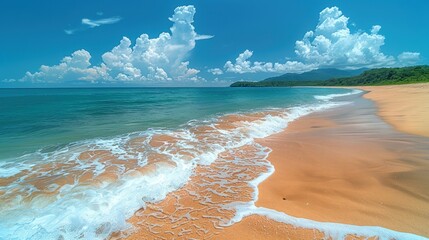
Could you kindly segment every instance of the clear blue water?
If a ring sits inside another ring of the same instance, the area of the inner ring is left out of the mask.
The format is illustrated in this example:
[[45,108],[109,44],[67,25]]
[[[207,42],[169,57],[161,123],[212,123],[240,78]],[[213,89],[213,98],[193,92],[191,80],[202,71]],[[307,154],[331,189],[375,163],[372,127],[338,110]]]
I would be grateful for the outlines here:
[[277,107],[288,107],[317,102],[314,95],[324,95],[350,92],[350,90],[340,89],[294,88],[90,88],[86,89],[0,89],[0,160],[15,157],[44,148],[54,147],[76,141],[101,137],[108,137],[136,131],[144,131],[150,128],[164,128],[173,129],[194,119],[200,120],[227,113]]

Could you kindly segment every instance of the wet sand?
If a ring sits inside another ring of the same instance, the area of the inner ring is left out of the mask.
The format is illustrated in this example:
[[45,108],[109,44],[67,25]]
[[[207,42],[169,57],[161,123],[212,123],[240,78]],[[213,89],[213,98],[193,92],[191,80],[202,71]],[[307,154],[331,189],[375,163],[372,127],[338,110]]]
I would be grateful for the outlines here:
[[[376,100],[377,106],[371,101],[364,99],[357,99],[353,104],[342,108],[306,116],[290,124],[284,132],[259,140],[260,144],[269,147],[273,150],[268,159],[275,167],[275,172],[259,186],[259,199],[255,205],[280,211],[292,216],[324,222],[333,222],[364,226],[379,226],[397,231],[413,233],[429,238],[429,138],[425,137],[428,125],[424,126],[429,101],[422,102],[429,94],[429,85],[412,85],[410,86],[375,87],[364,88],[370,92],[365,98]],[[320,232],[315,230],[295,229],[260,216],[253,215],[225,230],[218,239],[237,239],[241,236],[255,236],[251,239],[320,239]],[[396,128],[410,133],[424,135],[419,136],[398,132]],[[386,123],[377,115],[378,113],[395,128]],[[413,109],[414,104],[419,104],[418,110]],[[396,115],[399,110],[401,115]]]

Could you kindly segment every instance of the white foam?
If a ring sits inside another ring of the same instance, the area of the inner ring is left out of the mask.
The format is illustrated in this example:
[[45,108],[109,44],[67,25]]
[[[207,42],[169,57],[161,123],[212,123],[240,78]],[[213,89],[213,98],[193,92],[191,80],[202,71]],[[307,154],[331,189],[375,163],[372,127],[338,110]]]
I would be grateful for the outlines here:
[[0,177],[3,178],[7,178],[13,176],[17,174],[25,169],[25,167],[23,168],[18,167],[20,166],[10,166],[14,164],[13,163],[5,162],[1,163],[0,161]]
[[318,100],[327,101],[331,100],[335,98],[347,96],[352,95],[359,94],[363,92],[361,90],[353,89],[352,91],[347,93],[341,94],[337,94],[321,95],[317,95],[313,97]]
[[354,235],[366,237],[379,237],[376,239],[385,240],[397,239],[418,240],[424,240],[428,238],[409,233],[400,232],[376,226],[360,226],[337,223],[325,222],[321,222],[300,218],[293,217],[281,212],[266,208],[261,207],[257,207],[253,204],[244,204],[235,206],[237,213],[228,225],[231,225],[242,220],[244,217],[252,215],[259,215],[264,216],[275,221],[291,225],[308,229],[316,229],[321,231],[333,239],[345,239],[349,235]]
[[2,209],[0,224],[0,239],[76,239],[82,237],[86,239],[106,239],[111,233],[130,227],[126,220],[133,215],[135,211],[144,206],[146,202],[154,202],[162,200],[168,193],[181,187],[188,179],[192,173],[190,165],[182,163],[175,168],[158,168],[157,172],[149,175],[135,174],[125,176],[117,182],[111,183],[105,183],[101,189],[96,189],[89,187],[65,185],[62,189],[60,197],[46,206],[46,199],[39,199],[43,204],[33,200],[29,206],[18,205],[13,209]]

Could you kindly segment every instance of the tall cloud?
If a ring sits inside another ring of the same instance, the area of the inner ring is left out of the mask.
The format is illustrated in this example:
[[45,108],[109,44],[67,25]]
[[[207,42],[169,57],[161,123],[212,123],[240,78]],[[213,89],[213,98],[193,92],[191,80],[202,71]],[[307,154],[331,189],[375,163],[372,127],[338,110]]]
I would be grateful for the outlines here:
[[389,66],[395,63],[394,57],[383,54],[380,49],[384,44],[385,37],[379,34],[381,26],[377,25],[373,26],[370,33],[362,32],[351,33],[348,24],[349,18],[345,16],[336,6],[331,8],[327,8],[320,12],[319,22],[314,31],[307,32],[302,40],[296,42],[295,52],[300,59],[307,63],[313,63],[322,66],[349,67],[353,68],[364,67]]
[[[91,57],[90,53],[85,50],[80,50],[75,52],[70,56],[63,59],[59,65],[51,66],[42,66],[39,72],[33,73],[27,73],[22,80],[27,80],[37,82],[44,82],[73,80],[108,81],[196,81],[200,79],[198,76],[199,70],[189,67],[189,63],[186,59],[194,48],[197,40],[208,39],[212,37],[208,35],[198,35],[193,25],[196,10],[193,5],[177,7],[174,11],[174,15],[168,19],[174,23],[170,29],[171,33],[163,32],[156,38],[150,38],[147,34],[143,34],[137,38],[134,45],[128,37],[123,37],[119,44],[110,51],[103,54],[102,57],[103,63],[98,66],[92,66],[90,62]],[[92,21],[87,24],[95,27],[106,22],[96,22]]]
[[381,26],[377,25],[373,26],[370,32],[366,32],[358,31],[353,34],[348,26],[349,19],[336,7],[327,8],[320,12],[319,21],[314,31],[308,31],[301,40],[296,41],[295,46],[295,52],[297,56],[297,61],[287,61],[284,63],[277,63],[251,62],[248,60],[253,54],[251,51],[247,50],[240,54],[234,62],[228,61],[224,67],[226,71],[237,73],[260,72],[301,72],[323,67],[349,68],[354,69],[364,67],[376,67],[402,65],[406,63],[416,63],[419,59],[419,53],[404,52],[396,58],[385,54],[381,51],[381,47],[384,45],[385,37],[379,33]]
[[149,79],[166,80],[184,80],[186,79],[197,80],[198,70],[188,67],[189,63],[185,60],[190,51],[194,49],[197,39],[207,39],[207,36],[201,37],[196,33],[193,25],[195,10],[194,6],[183,6],[175,9],[174,15],[168,19],[173,22],[173,26],[170,28],[171,34],[165,32],[160,34],[158,38],[150,39],[147,34],[142,34],[136,41],[133,47],[131,41],[125,37],[121,40],[120,44],[102,56],[104,62],[111,71],[112,76],[116,79],[121,80],[145,80]]

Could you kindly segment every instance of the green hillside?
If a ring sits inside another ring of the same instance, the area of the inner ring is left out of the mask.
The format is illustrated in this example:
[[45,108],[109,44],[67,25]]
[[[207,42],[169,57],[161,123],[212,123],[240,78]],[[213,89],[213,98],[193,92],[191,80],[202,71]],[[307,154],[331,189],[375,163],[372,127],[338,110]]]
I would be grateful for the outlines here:
[[322,86],[347,86],[370,85],[386,85],[409,84],[414,83],[429,82],[429,66],[413,66],[415,67],[392,68],[386,68],[374,69],[366,71],[360,75],[355,77],[332,79],[321,83]]
[[322,81],[307,80],[295,81],[271,81],[249,82],[237,82],[232,84],[231,87],[280,87],[303,86],[354,86],[377,85],[390,85],[405,84],[429,82],[429,66],[412,66],[414,67],[390,68],[384,68],[368,70],[357,76],[350,77],[334,78]]

